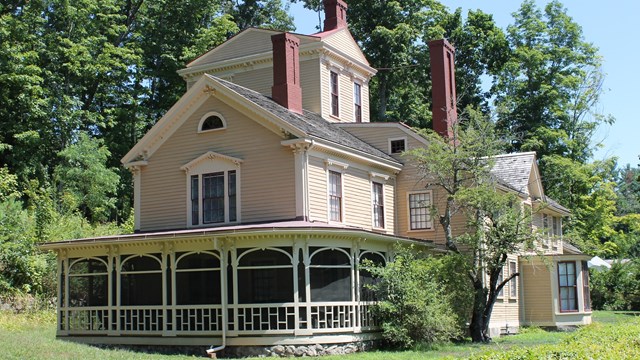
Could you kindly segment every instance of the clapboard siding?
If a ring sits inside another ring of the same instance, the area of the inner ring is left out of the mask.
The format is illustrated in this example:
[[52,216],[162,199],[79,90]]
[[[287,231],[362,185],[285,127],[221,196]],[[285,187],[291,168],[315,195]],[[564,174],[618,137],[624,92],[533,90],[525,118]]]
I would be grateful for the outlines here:
[[524,299],[523,308],[523,320],[527,323],[550,323],[554,321],[553,316],[553,304],[551,275],[549,270],[546,265],[539,263],[523,263],[521,267],[522,275],[522,294]]
[[360,169],[350,166],[343,175],[343,186],[344,192],[343,199],[345,218],[345,223],[350,225],[368,229],[372,229],[372,212],[371,189],[368,173]]
[[[325,65],[321,67],[320,75],[321,93],[321,116],[331,122],[355,122],[354,87],[354,80],[352,74],[337,67]],[[331,110],[331,83],[330,74],[332,71],[338,73],[339,111],[339,117],[333,116]],[[363,122],[369,122],[369,91],[368,84],[358,81],[361,85],[362,115]]]
[[[280,137],[216,99],[209,99],[154,153],[141,173],[141,230],[145,231],[166,229],[185,228],[187,224],[187,179],[180,167],[209,151],[243,159],[240,171],[241,218],[243,223],[295,218],[295,188],[293,155],[289,149],[282,146]],[[227,123],[227,129],[213,132],[198,134],[197,127],[201,117],[209,111],[216,111],[223,115]]]
[[[355,163],[340,157],[338,161],[343,162],[349,165],[342,175],[343,191],[344,223],[350,226],[355,226],[369,230],[373,230],[372,197],[372,187],[370,175],[371,170],[365,165]],[[327,167],[325,158],[317,156],[310,156],[308,165],[310,213],[311,220],[328,222],[328,191],[327,184],[328,180]],[[394,179],[390,177],[386,182],[381,179],[376,180],[383,183],[385,220],[384,233],[394,233],[395,192]]]
[[325,168],[324,160],[318,157],[310,156],[308,161],[309,199],[310,220],[315,221],[328,222],[328,210],[327,206],[328,198],[327,176]]
[[[189,66],[196,66],[239,58],[264,53],[272,52],[272,44],[271,37],[279,32],[253,28],[255,29],[248,29],[230,39],[224,44],[208,52],[192,62]],[[301,46],[314,42],[318,42],[320,39],[306,36],[299,36]]]
[[273,71],[271,67],[257,69],[241,72],[234,74],[232,78],[232,82],[245,87],[261,93],[268,96],[271,96],[271,89],[273,85]]
[[323,40],[325,43],[334,47],[350,57],[351,57],[363,63],[368,64],[368,62],[358,45],[353,38],[347,28],[343,30],[335,33],[327,37]]

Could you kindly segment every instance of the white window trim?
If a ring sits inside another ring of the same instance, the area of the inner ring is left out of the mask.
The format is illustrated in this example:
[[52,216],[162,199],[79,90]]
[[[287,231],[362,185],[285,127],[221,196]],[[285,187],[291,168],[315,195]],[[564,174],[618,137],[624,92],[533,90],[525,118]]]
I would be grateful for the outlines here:
[[408,142],[407,141],[407,137],[399,137],[395,138],[389,138],[388,141],[388,154],[392,155],[395,154],[401,154],[399,153],[392,153],[391,143],[394,141],[403,140],[405,145],[405,150],[406,152],[408,145],[407,147]]
[[431,219],[431,228],[419,229],[411,229],[411,218],[410,195],[417,194],[428,193],[430,197],[431,204],[429,205],[433,206],[434,201],[433,194],[433,190],[425,190],[423,191],[412,191],[408,192],[406,198],[407,220],[407,232],[423,232],[427,231],[431,232],[435,231],[435,224],[433,215],[430,211]]
[[[386,196],[385,186],[385,182],[377,181],[381,178],[376,178],[372,177],[370,181],[371,197],[371,220],[372,228],[378,230],[385,230],[387,223],[385,194]],[[382,221],[383,225],[382,227],[376,226],[375,221],[375,210],[374,206],[375,202],[375,195],[373,189],[373,184],[377,184],[381,185],[382,197],[382,208],[383,206]]]
[[[241,223],[241,165],[243,160],[210,151],[181,167],[181,170],[185,171],[186,179],[187,228],[197,228],[221,226],[225,225]],[[218,172],[223,172],[225,181],[224,191],[225,221],[220,223],[203,223],[203,219],[202,192],[201,187],[203,175]],[[229,219],[229,214],[228,175],[229,171],[236,171],[236,220],[232,222]],[[199,220],[197,225],[193,225],[192,219],[191,198],[191,177],[197,175],[198,177],[198,210]]]
[[[223,130],[227,128],[227,123],[225,119],[220,113],[213,111],[209,112],[202,116],[199,122],[197,130],[197,133],[208,133]],[[216,116],[220,118],[222,122],[223,126],[220,128],[206,130],[202,130],[202,126],[205,120],[212,116]]]
[[[326,159],[325,162],[326,181],[327,187],[326,194],[327,216],[327,221],[330,223],[340,223],[342,224],[346,222],[345,213],[346,195],[344,191],[345,185],[345,175],[346,171],[349,166],[348,164],[335,160],[331,159]],[[330,170],[341,174],[341,210],[340,208],[341,214],[340,215],[341,221],[331,220],[330,191]]]

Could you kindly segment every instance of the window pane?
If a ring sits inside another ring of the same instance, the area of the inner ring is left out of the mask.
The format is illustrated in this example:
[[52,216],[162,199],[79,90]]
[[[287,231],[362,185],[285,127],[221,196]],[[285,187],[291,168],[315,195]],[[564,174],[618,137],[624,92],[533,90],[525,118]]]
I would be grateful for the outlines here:
[[229,217],[229,221],[233,222],[237,220],[237,208],[236,185],[236,171],[228,171],[228,187]]
[[330,221],[342,221],[342,194],[341,173],[330,171],[329,174],[329,195],[330,217]]
[[330,72],[331,92],[331,101],[332,115],[335,116],[339,116],[339,105],[338,82],[338,74],[334,72]]
[[89,275],[87,276],[73,276],[69,277],[69,305],[74,307],[93,306],[108,306],[108,279],[107,275]]
[[[293,301],[293,268],[290,256],[282,252],[273,250],[258,250],[247,253],[239,258],[238,281],[242,285],[239,289],[239,299],[240,303],[280,303]],[[252,267],[249,269],[244,269],[241,267]],[[285,249],[290,253],[291,249]]]
[[198,205],[199,199],[199,186],[198,175],[192,175],[191,178],[191,197],[192,225],[199,225],[199,203]]
[[383,188],[383,184],[372,182],[372,190],[373,194],[372,197],[373,203],[373,207],[374,227],[380,228],[384,228],[384,207]]
[[220,172],[218,173],[206,174],[202,176],[203,184],[203,223],[219,223],[225,221],[224,206],[224,173]]
[[[211,270],[209,271],[198,271],[176,272],[176,288],[177,304],[182,305],[209,304],[221,304],[221,293],[220,270]],[[211,263],[205,266],[212,267]]]
[[361,85],[357,83],[354,83],[354,107],[355,115],[354,113],[355,121],[357,122],[361,122],[362,120],[361,91]]
[[429,207],[431,206],[431,202],[430,193],[420,193],[416,194],[409,194],[410,218],[410,227],[412,230],[421,229],[428,229],[432,228],[432,224]]

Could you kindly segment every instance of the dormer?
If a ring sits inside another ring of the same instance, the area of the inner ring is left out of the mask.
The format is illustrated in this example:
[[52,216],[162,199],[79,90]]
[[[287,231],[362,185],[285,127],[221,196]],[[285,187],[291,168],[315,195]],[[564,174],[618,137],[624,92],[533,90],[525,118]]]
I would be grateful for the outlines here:
[[[325,29],[321,32],[309,35],[286,33],[283,37],[297,46],[297,59],[300,83],[302,102],[302,109],[319,114],[327,121],[344,123],[355,122],[369,122],[369,81],[376,72],[371,66],[348,30],[346,13],[347,5],[343,0],[325,0]],[[274,65],[274,44],[272,37],[283,33],[279,31],[253,28],[249,28],[231,38],[221,45],[200,56],[178,72],[186,80],[188,89],[206,73],[254,90],[268,96],[291,99],[296,98],[297,94],[290,97],[281,91],[291,88],[295,92],[296,87],[278,85],[274,83],[274,73],[288,66]],[[276,51],[275,62],[292,58],[285,51],[285,56],[278,56]]]

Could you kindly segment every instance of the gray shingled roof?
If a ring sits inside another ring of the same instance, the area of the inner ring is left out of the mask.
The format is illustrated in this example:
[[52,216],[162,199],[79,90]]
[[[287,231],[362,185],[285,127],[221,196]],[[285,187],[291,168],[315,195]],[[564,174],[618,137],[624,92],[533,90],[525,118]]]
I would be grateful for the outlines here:
[[524,194],[529,195],[529,191],[528,187],[532,165],[535,160],[535,152],[528,152],[526,153],[518,153],[499,155],[494,158],[495,163],[491,171],[492,174],[506,185],[515,190]]
[[237,93],[241,96],[275,115],[279,118],[310,136],[318,138],[329,142],[338,144],[399,164],[397,160],[367,143],[349,133],[338,126],[324,119],[318,114],[305,110],[302,115],[293,112],[277,103],[269,97],[252,90],[207,74],[211,78],[216,80],[224,86]]
[[[526,195],[530,195],[528,188],[531,170],[535,160],[535,152],[527,152],[523,153],[516,153],[499,155],[494,158],[495,162],[491,172],[495,176],[499,182],[513,190],[517,191]],[[550,197],[544,196],[544,201],[553,208],[564,211],[570,212],[570,210],[561,205]]]

